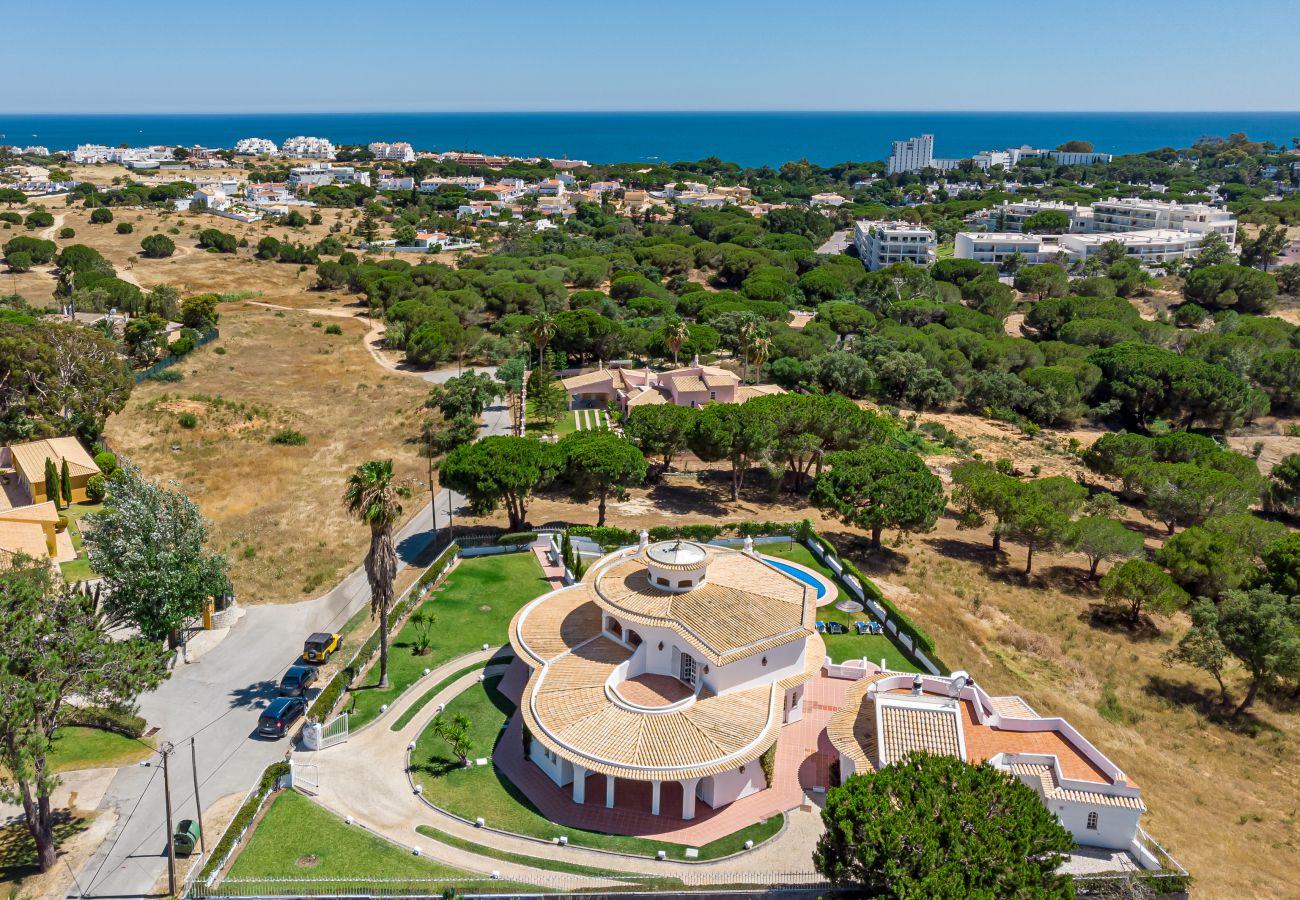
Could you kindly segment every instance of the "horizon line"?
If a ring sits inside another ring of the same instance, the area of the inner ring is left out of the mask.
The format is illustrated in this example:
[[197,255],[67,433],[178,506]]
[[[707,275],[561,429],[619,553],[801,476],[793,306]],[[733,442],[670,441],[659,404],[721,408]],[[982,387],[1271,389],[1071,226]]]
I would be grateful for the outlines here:
[[85,116],[111,117],[122,116],[164,116],[187,115],[197,116],[264,115],[496,115],[617,114],[624,115],[647,114],[773,114],[796,115],[843,114],[1052,115],[1060,114],[1069,115],[1257,115],[1261,114],[1300,115],[1300,109],[1041,109],[1025,110],[1003,109],[864,109],[842,108],[808,109],[746,108],[694,109],[633,109],[575,108],[571,109],[443,109],[409,110],[340,109],[210,110],[199,111],[172,109],[144,110],[70,110],[54,112],[14,111],[0,111],[0,116],[35,116],[40,117]]

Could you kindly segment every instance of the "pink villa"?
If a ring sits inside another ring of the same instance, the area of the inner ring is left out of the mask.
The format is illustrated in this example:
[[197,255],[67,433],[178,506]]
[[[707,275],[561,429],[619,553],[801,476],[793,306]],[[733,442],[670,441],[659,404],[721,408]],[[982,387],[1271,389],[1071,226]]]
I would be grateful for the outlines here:
[[562,383],[569,396],[571,408],[605,406],[613,399],[624,413],[640,405],[670,403],[682,406],[699,407],[711,402],[726,403],[742,403],[757,396],[784,393],[782,388],[771,384],[744,385],[736,374],[719,367],[700,364],[697,357],[689,366],[659,373],[644,369],[604,368],[563,379]]

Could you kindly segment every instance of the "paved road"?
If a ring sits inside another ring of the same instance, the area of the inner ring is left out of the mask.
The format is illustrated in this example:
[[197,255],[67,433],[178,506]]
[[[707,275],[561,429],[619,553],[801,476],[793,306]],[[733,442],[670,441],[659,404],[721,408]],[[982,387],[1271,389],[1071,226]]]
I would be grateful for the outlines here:
[[[336,628],[370,600],[364,568],[358,568],[324,596],[297,604],[251,606],[221,645],[192,664],[182,664],[158,690],[140,699],[141,715],[158,728],[157,741],[172,741],[181,752],[174,756],[171,776],[174,819],[193,817],[194,799],[188,740],[196,735],[201,798],[208,809],[220,797],[248,790],[268,764],[284,758],[288,747],[285,741],[264,741],[255,735],[257,717],[275,693],[282,672],[295,662],[302,638],[312,631]],[[77,876],[68,898],[130,898],[147,896],[166,871],[166,843],[162,773],[155,764],[119,770],[106,792],[100,809],[115,809],[119,818],[113,830]],[[398,533],[399,570],[418,557],[432,541],[430,507],[427,503]],[[499,401],[484,412],[482,434],[509,434],[511,422],[508,406]],[[445,490],[437,495],[437,528],[446,527],[449,504],[454,511],[464,504],[460,496]],[[442,373],[430,373],[425,379],[433,381]]]
[[844,253],[847,248],[852,242],[852,229],[836,230],[829,239],[822,245],[816,249],[816,253],[821,254],[831,255]]

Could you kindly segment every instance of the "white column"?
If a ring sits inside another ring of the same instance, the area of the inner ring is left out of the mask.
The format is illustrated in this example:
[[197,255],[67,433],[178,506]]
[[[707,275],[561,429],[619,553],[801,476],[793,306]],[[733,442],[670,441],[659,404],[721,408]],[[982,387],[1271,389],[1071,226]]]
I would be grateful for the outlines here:
[[574,764],[573,769],[574,776],[573,787],[573,801],[578,804],[584,803],[585,797],[585,785],[587,770],[581,766]]
[[613,809],[615,802],[615,777],[612,775],[607,775],[606,794],[606,807]]
[[687,820],[692,820],[695,816],[695,809],[696,799],[695,790],[698,783],[699,779],[690,779],[681,782],[683,791],[682,810],[682,819]]
[[652,815],[660,815],[660,810],[661,782],[655,779],[652,783]]

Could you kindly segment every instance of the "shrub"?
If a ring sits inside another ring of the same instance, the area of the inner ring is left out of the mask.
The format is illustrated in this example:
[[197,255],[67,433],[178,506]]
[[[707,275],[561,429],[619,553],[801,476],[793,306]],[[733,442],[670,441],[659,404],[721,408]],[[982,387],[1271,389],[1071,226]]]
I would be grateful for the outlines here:
[[43,265],[50,262],[54,257],[57,251],[57,246],[54,242],[23,235],[11,239],[3,245],[4,254],[7,258],[18,252],[24,252],[30,255],[31,260],[34,264]]
[[197,417],[192,413],[186,412],[180,414],[178,418],[178,423],[182,428],[191,429],[195,428],[198,423]]
[[224,346],[219,346],[215,348],[213,352],[219,355],[225,355],[227,351]]
[[65,705],[61,714],[64,724],[95,728],[119,734],[129,738],[137,738],[143,735],[147,725],[144,718],[129,711],[105,707]]
[[175,250],[175,244],[171,239],[161,234],[152,234],[142,239],[141,244],[143,255],[148,258],[166,258],[172,256]]
[[63,532],[67,529],[69,521],[66,516],[61,515],[56,518],[56,532]]
[[282,777],[290,773],[290,763],[282,761],[274,763],[267,767],[260,778],[257,789],[242,806],[226,828],[205,864],[199,877],[207,877],[219,865],[223,862],[237,840],[256,815],[263,801]]
[[339,335],[343,334],[341,326],[336,323],[332,323],[324,328],[324,333],[328,335]]
[[496,543],[503,546],[514,546],[524,544],[530,544],[538,539],[538,532],[519,532],[517,533],[505,534],[498,537]]
[[18,212],[4,211],[6,212],[0,212],[0,222],[3,222],[7,224],[18,225],[22,224],[23,218]]
[[6,261],[9,271],[15,273],[24,273],[30,271],[34,264],[30,254],[26,252],[20,251],[8,255]]
[[59,230],[59,237],[62,239],[70,239],[75,237],[75,230],[71,227],[64,227]]
[[167,368],[150,373],[148,379],[161,383],[175,383],[183,380],[183,375],[179,370]]
[[129,234],[133,233],[133,224],[128,222],[118,222],[115,229],[117,234]]
[[236,253],[238,242],[234,235],[212,228],[201,230],[198,236],[198,243],[200,247],[222,253]]
[[92,210],[89,220],[92,224],[104,224],[111,223],[114,218],[112,211],[105,207],[99,207]]
[[36,211],[27,215],[24,221],[27,228],[30,229],[53,226],[54,222],[53,215],[45,211]]
[[300,432],[287,428],[279,429],[270,439],[270,443],[278,445],[299,446],[307,443],[307,437]]
[[103,474],[97,474],[90,477],[87,482],[86,489],[87,498],[94,502],[99,502],[103,500],[107,494],[107,480]]
[[93,459],[97,467],[104,473],[110,473],[118,468],[117,455],[110,451],[104,450],[95,454]]

